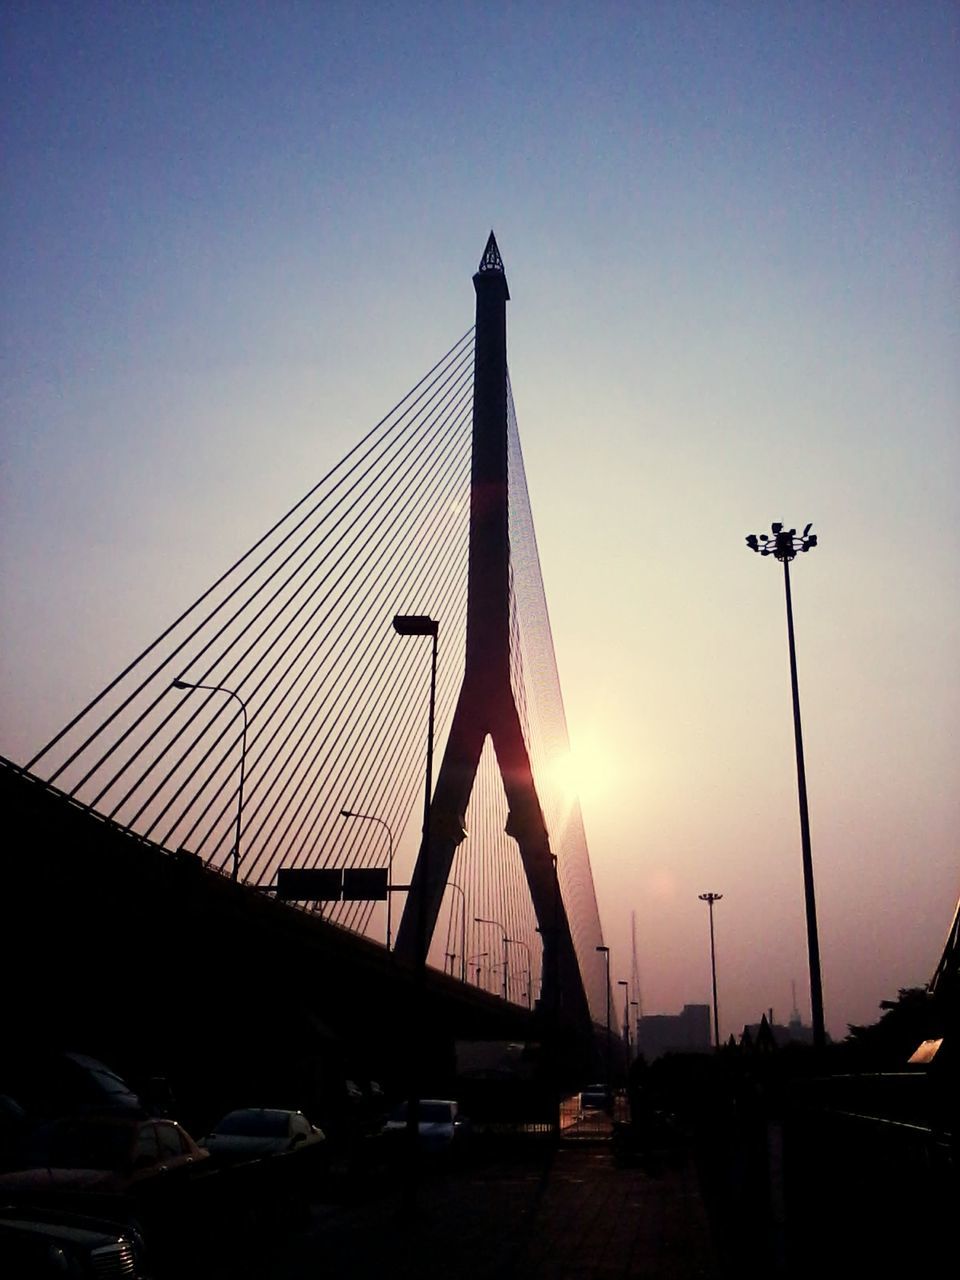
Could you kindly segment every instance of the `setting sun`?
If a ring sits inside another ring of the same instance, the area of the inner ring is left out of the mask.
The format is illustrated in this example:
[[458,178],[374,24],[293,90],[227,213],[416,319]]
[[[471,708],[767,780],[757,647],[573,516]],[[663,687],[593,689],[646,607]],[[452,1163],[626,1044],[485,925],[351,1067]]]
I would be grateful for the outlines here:
[[616,783],[616,767],[611,758],[610,751],[597,742],[587,741],[558,755],[551,763],[548,770],[548,777],[567,806],[577,799],[588,804],[611,793]]

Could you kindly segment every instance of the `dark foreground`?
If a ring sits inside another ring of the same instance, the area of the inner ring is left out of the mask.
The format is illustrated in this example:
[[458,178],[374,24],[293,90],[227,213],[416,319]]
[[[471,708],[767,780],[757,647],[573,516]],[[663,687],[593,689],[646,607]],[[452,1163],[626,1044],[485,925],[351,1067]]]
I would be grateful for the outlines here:
[[352,1188],[348,1177],[323,1200],[313,1200],[300,1222],[277,1230],[241,1255],[223,1255],[207,1275],[238,1277],[268,1276],[288,1280],[324,1275],[399,1280],[510,1280],[602,1280],[639,1277],[684,1279],[719,1276],[693,1166],[685,1159],[653,1172],[618,1165],[611,1142],[576,1142],[557,1146],[533,1143],[476,1157],[465,1164],[427,1171],[411,1198],[408,1184],[399,1176]]

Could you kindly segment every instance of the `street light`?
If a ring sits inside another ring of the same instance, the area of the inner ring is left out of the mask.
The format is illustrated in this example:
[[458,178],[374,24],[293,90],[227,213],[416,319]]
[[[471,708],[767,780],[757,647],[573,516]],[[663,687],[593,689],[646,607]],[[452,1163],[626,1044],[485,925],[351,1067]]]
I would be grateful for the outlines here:
[[248,718],[246,706],[243,699],[235,691],[219,685],[192,683],[179,678],[172,681],[172,688],[183,691],[205,690],[222,692],[233,698],[239,703],[243,718],[238,803],[233,854],[233,863],[232,880],[237,883],[240,857],[246,746]]
[[507,942],[509,941],[504,926],[498,920],[474,917],[476,923],[492,925],[497,927],[501,930],[502,938],[502,965],[503,969],[502,990],[503,1000],[508,1000],[508,975]]
[[[447,887],[455,890],[460,894],[461,904],[461,981],[466,983],[466,957],[465,953],[466,943],[466,901],[463,889],[455,882],[447,881]],[[451,967],[451,977],[452,975],[452,965]]]
[[392,890],[393,837],[391,829],[385,821],[377,816],[345,809],[341,809],[340,814],[342,818],[363,820],[378,823],[386,830],[388,838],[388,865],[387,898],[386,949],[391,952]]
[[[489,953],[487,951],[482,953],[477,953],[469,958],[469,962],[478,961],[488,957]],[[479,988],[480,982],[480,978],[482,967],[478,964],[476,967],[476,984]]]
[[630,1042],[629,1019],[629,982],[625,980],[618,980],[618,985],[624,988],[624,996],[625,1000],[624,1009],[624,1037],[626,1052],[626,1057],[628,1068],[630,1061]]
[[610,980],[610,948],[603,945],[597,945],[596,951],[605,955],[606,963],[606,1021],[607,1043],[607,1088],[612,1087],[611,1071],[612,1053],[610,999],[611,995]]
[[519,939],[506,938],[504,942],[522,946],[525,950],[527,954],[527,973],[528,977],[527,992],[527,999],[528,1009],[532,1007],[531,998],[532,976],[532,961],[531,950],[528,944]]
[[772,555],[783,564],[784,574],[797,769],[810,984],[814,1045],[819,1051],[825,1047],[825,1033],[820,959],[802,737],[789,565],[798,552],[805,553],[818,545],[817,535],[810,533],[811,523],[807,524],[798,537],[795,529],[785,530],[781,522],[771,524],[771,535],[747,535],[747,547],[763,556]]
[[714,903],[722,899],[723,895],[715,893],[705,893],[698,895],[699,899],[708,903],[709,911],[711,956],[713,993],[714,1033],[714,1043],[716,1050],[720,1047],[718,1020],[717,986],[715,956],[713,909]]
[[[417,904],[417,947],[415,977],[416,985],[415,993],[416,1017],[418,1024],[424,1021],[424,992],[427,957],[426,896],[429,889],[430,829],[438,640],[439,622],[425,615],[396,615],[393,619],[393,628],[399,636],[431,637],[432,644],[422,842],[420,857],[421,886]],[[423,1025],[416,1025],[411,1036],[414,1077],[407,1108],[407,1138],[410,1154],[412,1175],[407,1193],[413,1198],[418,1165],[420,1105],[420,1045],[424,1030]]]

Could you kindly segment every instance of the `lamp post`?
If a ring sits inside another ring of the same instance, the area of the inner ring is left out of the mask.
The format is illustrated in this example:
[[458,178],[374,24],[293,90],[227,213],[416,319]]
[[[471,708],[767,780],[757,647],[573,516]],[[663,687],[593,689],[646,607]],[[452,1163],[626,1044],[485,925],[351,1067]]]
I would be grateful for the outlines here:
[[[461,903],[461,981],[466,983],[466,956],[465,952],[466,944],[466,901],[463,889],[455,882],[448,881],[446,886],[459,892]],[[451,977],[452,975],[452,964],[451,966]]]
[[418,1169],[420,1104],[419,1098],[421,1041],[424,1029],[424,992],[428,945],[426,923],[426,896],[429,886],[430,829],[436,685],[439,622],[426,615],[396,615],[393,619],[393,628],[399,636],[431,637],[432,643],[427,744],[421,860],[422,880],[417,905],[417,948],[415,974],[416,987],[414,996],[417,1024],[412,1029],[413,1080],[407,1107],[407,1136],[412,1172],[407,1194],[413,1198]]
[[502,937],[502,967],[503,971],[502,986],[502,994],[504,1001],[508,1000],[508,970],[507,947],[508,938],[504,927],[501,922],[492,919],[473,917],[476,923],[491,925],[498,927],[501,931]]
[[597,945],[595,951],[604,954],[606,962],[606,1027],[607,1049],[607,1087],[610,1088],[612,1084],[611,1075],[612,1050],[610,1000],[611,995],[610,980],[610,948],[603,945]]
[[625,1045],[627,1066],[629,1067],[630,1059],[629,1001],[629,982],[626,980],[618,980],[618,985],[624,988],[624,1041]]
[[795,529],[785,530],[781,522],[771,524],[771,535],[748,535],[745,540],[750,549],[764,556],[772,555],[783,564],[784,575],[798,786],[811,1000],[814,1045],[819,1051],[825,1047],[825,1034],[820,959],[802,737],[789,565],[795,558],[798,551],[804,553],[817,546],[817,535],[810,534],[811,524],[807,524],[798,537]]
[[[478,961],[488,957],[488,951],[483,953],[477,953],[469,958],[469,962]],[[478,964],[476,967],[476,984],[479,988],[480,982],[480,978],[482,967]]]
[[505,942],[515,945],[519,945],[523,947],[527,954],[527,972],[528,976],[527,991],[527,998],[528,1010],[531,1006],[532,964],[531,950],[528,944],[519,939],[506,938]]
[[391,952],[392,930],[391,926],[392,916],[392,894],[391,890],[392,880],[393,848],[393,838],[391,828],[384,820],[374,815],[344,809],[340,811],[340,817],[348,819],[357,819],[377,823],[387,832],[388,843],[387,913],[386,932],[386,951]]
[[713,909],[714,903],[722,899],[723,895],[715,893],[704,893],[699,895],[699,899],[708,903],[709,911],[711,956],[714,1024],[714,1046],[717,1050],[720,1046],[718,1020],[717,986],[715,956]]
[[188,682],[179,678],[172,682],[172,688],[183,691],[204,690],[223,692],[239,703],[243,718],[237,816],[233,852],[233,861],[232,880],[237,883],[240,858],[246,747],[248,720],[247,709],[244,701],[234,690],[218,685]]

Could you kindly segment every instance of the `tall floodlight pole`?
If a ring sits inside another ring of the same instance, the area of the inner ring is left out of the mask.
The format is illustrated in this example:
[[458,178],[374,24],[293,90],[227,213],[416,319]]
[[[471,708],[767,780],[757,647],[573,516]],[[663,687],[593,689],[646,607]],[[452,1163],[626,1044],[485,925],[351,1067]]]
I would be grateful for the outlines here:
[[382,819],[374,815],[344,809],[339,812],[341,817],[349,819],[358,819],[379,824],[387,832],[388,842],[387,902],[386,939],[386,949],[390,953],[392,933],[391,928],[392,915],[391,911],[392,895],[393,837],[390,826]]
[[509,940],[503,924],[497,920],[478,917],[474,917],[475,923],[493,925],[500,929],[502,937],[502,994],[504,1001],[508,1000],[508,968],[507,945]]
[[222,692],[236,700],[240,706],[243,719],[237,813],[235,831],[235,839],[232,853],[233,859],[232,880],[237,883],[241,851],[241,840],[245,767],[248,719],[247,710],[244,700],[235,691],[219,685],[188,682],[179,678],[172,681],[172,688],[183,691],[204,690]]
[[[427,929],[427,908],[422,886],[416,907],[417,922],[415,967],[416,989],[415,1001],[417,1022],[411,1038],[413,1044],[414,1078],[407,1103],[407,1137],[412,1173],[408,1194],[413,1197],[417,1168],[420,1109],[419,1098],[424,1010],[424,994],[428,946]],[[430,829],[437,659],[439,622],[426,615],[398,615],[393,618],[393,627],[399,636],[429,636],[432,642],[423,826],[420,859],[424,869],[425,884],[429,883]]]
[[610,1001],[611,997],[610,980],[610,950],[608,946],[598,944],[596,951],[604,955],[606,962],[606,1029],[607,1051],[607,1078],[606,1083],[609,1089],[612,1084],[611,1074],[612,1054],[611,1025],[611,1018]]
[[811,524],[807,524],[799,537],[795,529],[785,530],[780,522],[771,524],[771,535],[748,535],[745,540],[750,549],[764,556],[772,555],[783,564],[784,574],[798,785],[811,1001],[814,1047],[821,1051],[825,1045],[825,1032],[819,947],[801,724],[789,565],[795,558],[798,551],[805,553],[817,545],[817,535],[810,534]]
[[710,939],[714,1022],[714,1049],[720,1049],[718,1018],[718,1007],[713,912],[714,903],[722,899],[723,895],[711,892],[698,895],[699,899],[708,903],[709,911]]

